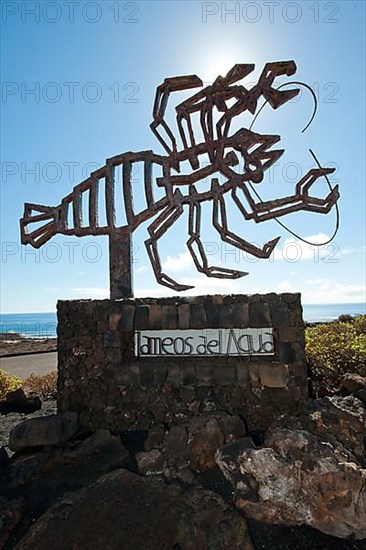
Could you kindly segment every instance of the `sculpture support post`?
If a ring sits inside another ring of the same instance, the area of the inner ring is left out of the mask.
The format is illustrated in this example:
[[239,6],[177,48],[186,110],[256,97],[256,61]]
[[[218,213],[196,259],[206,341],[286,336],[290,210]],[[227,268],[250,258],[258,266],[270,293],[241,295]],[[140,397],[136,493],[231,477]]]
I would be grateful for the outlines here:
[[131,247],[132,241],[131,234],[127,232],[122,232],[112,231],[109,236],[109,251],[110,273],[110,299],[116,299],[129,298],[133,297],[132,280],[132,262]]

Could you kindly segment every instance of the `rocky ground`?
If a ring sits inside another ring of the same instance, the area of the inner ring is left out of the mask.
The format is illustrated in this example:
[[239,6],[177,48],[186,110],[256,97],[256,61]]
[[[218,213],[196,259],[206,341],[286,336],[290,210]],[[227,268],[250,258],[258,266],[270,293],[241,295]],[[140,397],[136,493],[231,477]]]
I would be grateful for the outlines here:
[[1,405],[0,434],[0,548],[23,550],[76,548],[80,550],[137,549],[168,550],[331,549],[347,550],[366,548],[366,478],[364,444],[366,433],[366,413],[363,398],[364,378],[348,376],[339,395],[310,401],[302,416],[278,418],[266,433],[249,432],[240,416],[210,414],[193,418],[184,424],[137,431],[114,433],[101,429],[93,433],[83,433],[76,414],[55,415],[55,401],[39,401],[35,396],[18,394]]
[[13,355],[44,352],[51,351],[56,351],[57,347],[57,338],[27,338],[15,333],[7,333],[3,334],[0,334],[0,357],[5,357]]

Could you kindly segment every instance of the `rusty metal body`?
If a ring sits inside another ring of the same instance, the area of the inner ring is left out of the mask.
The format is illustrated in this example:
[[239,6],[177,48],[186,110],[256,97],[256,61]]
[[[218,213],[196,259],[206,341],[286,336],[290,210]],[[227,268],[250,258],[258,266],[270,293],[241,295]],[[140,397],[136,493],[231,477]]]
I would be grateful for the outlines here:
[[[89,178],[74,187],[71,193],[63,198],[60,206],[52,207],[27,203],[21,223],[21,242],[39,248],[55,234],[76,235],[110,235],[110,274],[111,298],[132,297],[131,235],[144,221],[154,218],[148,228],[149,238],[144,242],[158,283],[178,291],[186,290],[193,287],[180,284],[163,272],[158,250],[158,241],[183,213],[188,210],[188,236],[187,245],[197,270],[210,277],[235,279],[248,274],[237,270],[209,265],[201,239],[201,203],[212,201],[212,223],[223,241],[260,258],[269,258],[280,237],[272,239],[260,249],[229,230],[225,199],[229,193],[244,218],[258,223],[300,210],[328,213],[340,195],[336,186],[324,200],[311,196],[308,191],[316,180],[333,172],[333,168],[313,168],[296,184],[294,194],[288,197],[266,201],[255,201],[248,184],[262,182],[265,172],[285,151],[269,149],[281,139],[275,135],[261,135],[244,128],[229,136],[231,121],[246,110],[255,114],[258,100],[261,96],[275,109],[296,96],[299,90],[277,91],[272,85],[276,76],[293,74],[296,69],[295,62],[267,63],[256,86],[249,90],[234,83],[246,76],[254,69],[254,65],[237,65],[224,77],[218,77],[213,85],[205,88],[176,107],[178,128],[183,146],[180,151],[173,131],[164,119],[170,93],[202,86],[201,80],[195,76],[168,78],[157,90],[153,112],[152,130],[168,153],[164,156],[148,151],[136,153],[129,152],[107,159],[106,164],[91,174]],[[142,163],[145,200],[146,207],[136,213],[133,206],[133,171],[136,163]],[[116,184],[115,171],[118,166],[122,168],[121,190],[126,224],[116,225]],[[104,189],[105,224],[98,220],[99,186],[102,182]],[[199,117],[204,140],[197,143],[193,119],[195,115]],[[195,185],[208,179],[211,183],[206,191],[199,193]],[[181,168],[187,161],[191,168],[189,174],[180,174]],[[155,192],[158,187],[164,189],[164,196],[156,201]],[[217,123],[213,123],[213,111],[223,113]],[[82,203],[86,194],[88,205],[87,212],[83,212]],[[156,166],[161,171],[161,177],[152,177]],[[31,231],[27,230],[30,224],[43,224]],[[228,100],[234,100],[234,104],[228,105]],[[204,162],[208,155],[209,164]]]

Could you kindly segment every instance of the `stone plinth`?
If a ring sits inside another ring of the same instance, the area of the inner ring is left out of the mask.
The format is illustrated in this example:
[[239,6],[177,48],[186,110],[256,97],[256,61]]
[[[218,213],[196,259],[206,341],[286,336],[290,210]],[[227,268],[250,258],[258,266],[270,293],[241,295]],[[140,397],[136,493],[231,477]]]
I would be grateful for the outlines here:
[[[123,300],[87,300],[59,301],[58,306],[58,405],[60,412],[77,411],[84,426],[92,429],[103,427],[119,430],[139,428],[146,429],[152,426],[183,422],[190,416],[220,413],[238,414],[247,422],[249,429],[263,429],[282,413],[297,413],[303,408],[307,394],[307,383],[304,350],[304,332],[300,294],[243,295],[129,299]],[[238,338],[246,328],[258,344],[263,334],[272,339],[273,345],[257,346],[258,354],[246,353],[244,345],[238,348]],[[143,346],[148,341],[146,333],[161,335],[157,348]],[[207,348],[197,346],[198,337],[203,342],[211,342]],[[221,345],[215,339],[220,332],[226,343]],[[160,355],[146,356],[142,353],[146,350]],[[192,345],[185,348],[183,334]],[[233,342],[226,346],[231,337]]]

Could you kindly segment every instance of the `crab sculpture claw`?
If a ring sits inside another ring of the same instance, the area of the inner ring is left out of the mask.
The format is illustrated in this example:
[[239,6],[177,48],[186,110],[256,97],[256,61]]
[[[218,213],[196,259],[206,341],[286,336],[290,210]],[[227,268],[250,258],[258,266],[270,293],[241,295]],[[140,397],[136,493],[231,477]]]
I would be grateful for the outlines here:
[[319,212],[328,213],[335,204],[340,196],[339,191],[339,185],[335,186],[324,199],[317,198],[309,195],[309,191],[312,186],[320,177],[325,176],[334,172],[336,168],[314,168],[309,171],[298,183],[296,186],[296,195],[302,199],[305,209],[312,211]]

